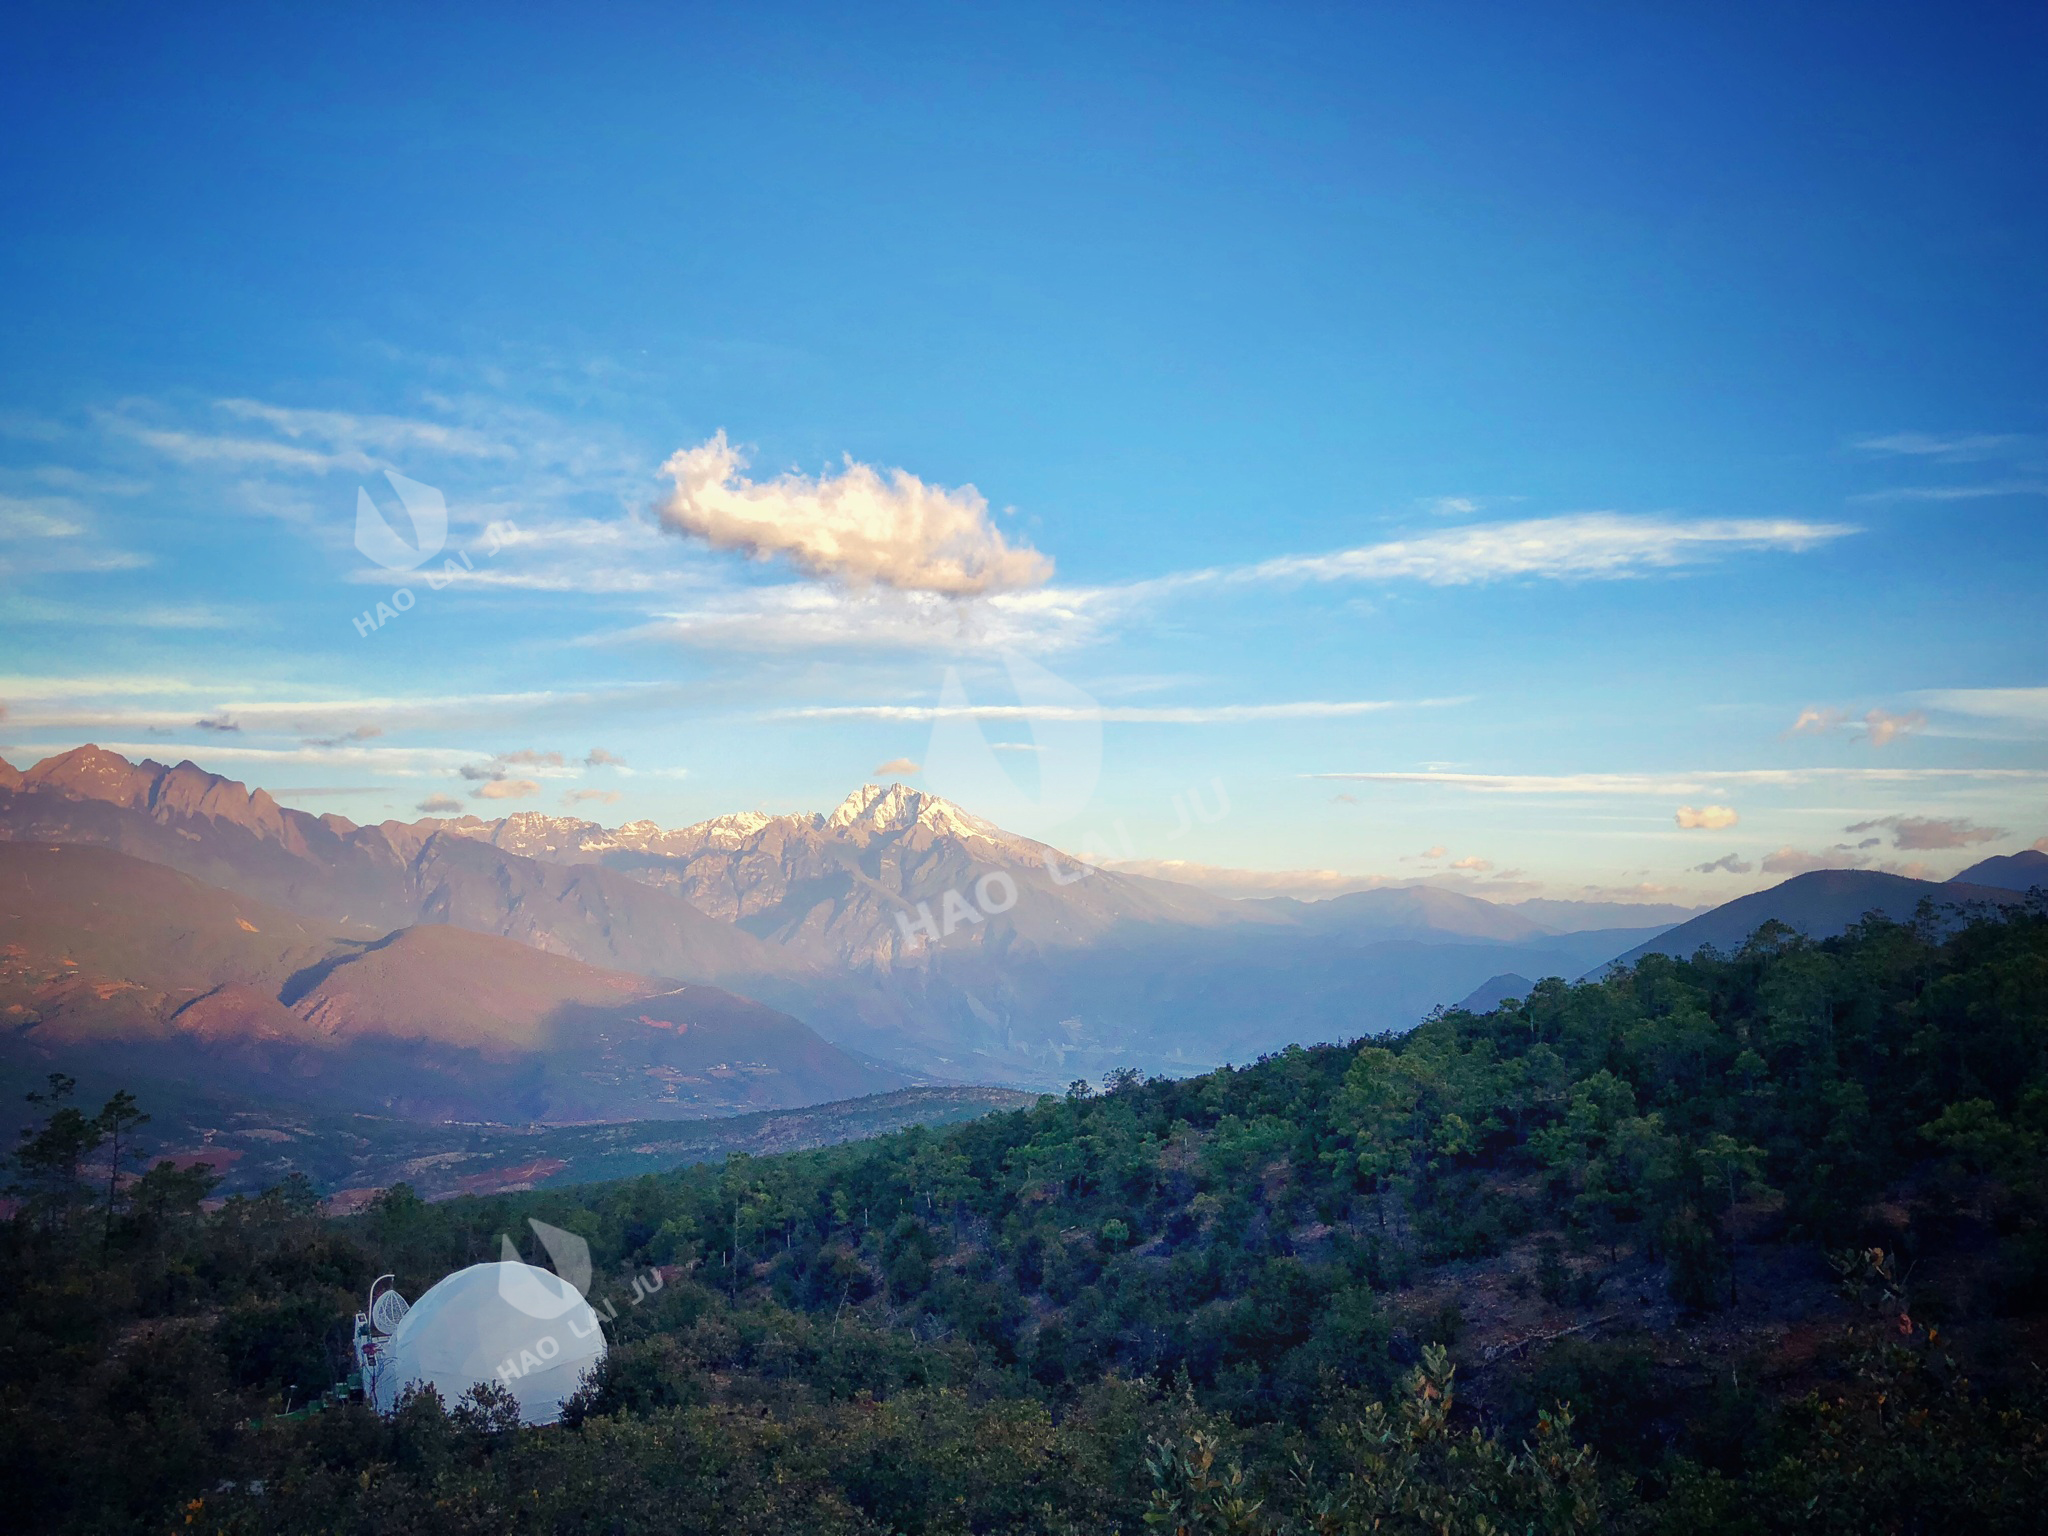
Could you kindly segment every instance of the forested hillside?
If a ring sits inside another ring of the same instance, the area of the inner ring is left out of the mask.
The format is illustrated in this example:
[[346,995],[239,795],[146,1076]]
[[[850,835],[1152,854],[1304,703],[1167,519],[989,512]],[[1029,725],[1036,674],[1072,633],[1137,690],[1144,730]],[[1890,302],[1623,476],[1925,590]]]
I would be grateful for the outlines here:
[[[1968,923],[1871,921],[1822,943],[1768,925],[1732,956],[1652,957],[1594,984],[1547,983],[1489,1013],[1442,1012],[1403,1037],[1302,1050],[1181,1082],[1122,1076],[962,1126],[576,1189],[426,1205],[400,1185],[361,1216],[327,1221],[304,1185],[203,1210],[206,1173],[160,1166],[125,1185],[105,1181],[107,1133],[147,1144],[121,1102],[95,1117],[57,1096],[21,1152],[0,1352],[0,1472],[36,1528],[56,1530],[754,1532],[2033,1531],[2048,1493],[2048,1226],[2048,914],[2037,901]],[[530,1233],[529,1216],[585,1236],[597,1267],[592,1300],[613,1302],[612,1354],[563,1427],[518,1430],[486,1393],[462,1406],[417,1399],[387,1423],[356,1404],[279,1417],[345,1373],[347,1323],[372,1277],[391,1269],[408,1295]]]

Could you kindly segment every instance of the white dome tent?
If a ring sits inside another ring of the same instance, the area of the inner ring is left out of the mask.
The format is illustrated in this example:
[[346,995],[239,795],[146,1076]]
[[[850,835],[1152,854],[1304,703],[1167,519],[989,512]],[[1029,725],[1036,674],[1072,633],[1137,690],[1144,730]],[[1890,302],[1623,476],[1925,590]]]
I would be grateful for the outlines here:
[[588,1373],[604,1359],[607,1347],[599,1318],[576,1285],[544,1269],[510,1260],[475,1265],[445,1277],[408,1308],[372,1287],[370,1312],[358,1315],[356,1333],[365,1397],[379,1412],[391,1413],[408,1387],[432,1385],[450,1410],[478,1383],[503,1385],[516,1399],[522,1424],[553,1424]]

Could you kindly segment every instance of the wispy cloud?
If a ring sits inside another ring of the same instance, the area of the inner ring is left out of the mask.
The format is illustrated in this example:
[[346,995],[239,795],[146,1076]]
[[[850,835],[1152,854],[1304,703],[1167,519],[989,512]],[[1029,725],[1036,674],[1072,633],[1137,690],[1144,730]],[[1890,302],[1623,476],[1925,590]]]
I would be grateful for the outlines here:
[[758,483],[741,474],[748,461],[720,432],[703,444],[676,452],[663,466],[675,487],[655,508],[663,526],[721,549],[741,551],[757,558],[784,557],[809,576],[959,596],[1039,586],[1051,579],[1052,561],[1029,547],[1012,547],[991,520],[986,499],[971,484],[954,488],[932,485],[899,468],[883,473],[848,457],[842,470],[813,478],[791,473]]
[[1873,455],[1951,461],[1971,461],[2009,457],[2041,448],[2041,438],[2025,434],[1971,432],[1957,433],[1933,433],[1921,431],[1901,431],[1862,438],[1851,446]]
[[1285,896],[1312,900],[1378,888],[1395,882],[1381,876],[1356,876],[1325,869],[1259,870],[1213,865],[1190,861],[1149,859],[1112,861],[1099,866],[1114,872],[1190,885],[1223,897],[1242,898]]
[[513,775],[513,770],[518,769],[537,778],[561,778],[576,777],[581,771],[580,766],[571,766],[561,752],[530,749],[519,750],[497,754],[484,761],[465,764],[459,770],[461,777],[467,780],[486,783],[507,781],[526,782],[526,778]]
[[1764,856],[1760,864],[1765,873],[1793,875],[1819,870],[1860,867],[1867,862],[1861,855],[1833,850],[1817,852],[1805,851],[1786,845]]
[[205,603],[152,603],[55,601],[18,594],[0,594],[0,622],[32,624],[49,624],[88,629],[218,630],[239,627],[248,622],[247,614],[225,611]]
[[[146,758],[172,762],[187,757],[203,766],[215,763],[243,763],[271,768],[298,765],[343,765],[402,777],[451,772],[476,759],[477,753],[460,749],[421,747],[266,747],[226,744],[221,742],[123,741],[100,741],[101,747],[137,759]],[[46,749],[54,753],[76,743]]]
[[1310,779],[1444,787],[1483,793],[1542,795],[1636,795],[1669,796],[1696,795],[1733,784],[1785,787],[1838,783],[2048,782],[2048,770],[1992,768],[1806,768],[1798,769],[1703,770],[1675,773],[1486,774],[1441,772],[1326,772],[1303,775]]
[[1846,712],[1840,709],[1809,706],[1801,710],[1792,724],[1787,729],[1785,735],[1826,734],[1838,728],[1847,718]]
[[1893,833],[1893,845],[1896,849],[1919,851],[1958,849],[1996,841],[2008,835],[2002,828],[1980,826],[1966,819],[1895,815],[1856,822],[1843,828],[1846,834],[1858,834],[1882,829]]
[[[222,696],[210,689],[184,680],[142,678],[0,679],[0,698],[33,702],[34,707],[17,711],[14,722],[20,728],[84,730],[185,728],[199,715],[234,718],[247,730],[282,731],[301,736],[358,739],[364,728],[397,729],[529,719],[541,710],[586,710],[600,705],[644,702],[672,691],[665,685],[617,685],[578,691],[538,691],[501,694],[382,696],[322,699]],[[125,696],[149,700],[143,703],[100,703],[99,698]],[[197,695],[195,700],[173,708],[166,698]]]
[[250,399],[226,399],[215,402],[215,409],[229,418],[270,430],[271,437],[166,425],[142,419],[133,408],[101,414],[100,424],[178,463],[297,474],[366,473],[392,466],[389,455],[412,453],[475,459],[510,459],[516,451],[469,428],[428,419],[282,407]]
[[[1905,736],[1917,733],[1925,728],[1928,719],[1922,711],[1891,712],[1874,707],[1853,724],[1861,728],[1865,742],[1873,748],[1882,748]],[[1851,722],[1848,712],[1844,709],[1809,706],[1801,711],[1783,735],[1827,735]]]
[[1856,503],[1873,503],[1907,501],[1948,502],[2012,496],[2048,496],[2048,480],[2008,479],[1994,482],[1965,485],[1897,487],[1855,494],[1848,499]]
[[1341,718],[1400,708],[1435,707],[1468,702],[1462,699],[1401,701],[1377,700],[1345,701],[1307,701],[1246,705],[1138,706],[970,705],[858,705],[818,706],[775,711],[769,719],[837,719],[860,718],[907,722],[929,722],[944,719],[1006,720],[1099,720],[1106,723],[1225,724],[1296,719]]
[[1853,525],[1784,519],[1681,519],[1664,516],[1593,512],[1464,527],[1325,554],[1276,558],[1229,573],[1229,579],[1243,581],[1306,580],[1388,582],[1410,580],[1438,586],[1466,585],[1523,577],[1558,579],[1617,579],[1704,562],[1726,553],[1763,550],[1804,551],[1861,531]]
[[463,457],[509,460],[517,455],[513,448],[471,428],[422,418],[282,407],[250,399],[233,398],[217,401],[218,409],[237,418],[259,422],[290,439],[322,442],[346,449],[373,449],[385,451],[424,450]]
[[24,497],[0,494],[0,571],[15,576],[68,573],[91,573],[138,569],[152,563],[148,555],[112,547],[97,535],[91,510],[73,498],[59,495]]
[[962,599],[930,593],[880,589],[848,590],[819,583],[790,583],[715,595],[688,609],[657,614],[650,622],[620,633],[597,637],[593,643],[665,641],[700,649],[771,653],[813,650],[975,652],[1016,651],[1038,653],[1069,648],[1098,637],[1107,619],[1130,606],[1126,596],[1111,589],[1046,589]]
[[1919,701],[1933,709],[1978,718],[2037,726],[2048,725],[2048,687],[1996,688],[1930,690],[1916,695]]
[[1692,867],[1692,872],[1702,874],[1721,872],[1736,874],[1749,874],[1754,867],[1751,863],[1741,860],[1737,854],[1731,852],[1721,858]]

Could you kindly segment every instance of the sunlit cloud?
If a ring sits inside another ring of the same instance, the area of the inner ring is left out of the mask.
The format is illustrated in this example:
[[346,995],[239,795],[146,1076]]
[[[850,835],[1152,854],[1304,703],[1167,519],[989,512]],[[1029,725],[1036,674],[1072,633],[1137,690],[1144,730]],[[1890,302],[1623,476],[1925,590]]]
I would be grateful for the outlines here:
[[1926,725],[1926,716],[1919,710],[1895,715],[1879,709],[1872,709],[1864,718],[1866,739],[1873,748],[1881,748],[1903,736],[1919,732]]
[[1786,735],[1827,734],[1840,727],[1847,718],[1846,712],[1839,709],[1808,706],[1801,711],[1787,731]]
[[1679,806],[1675,814],[1676,823],[1681,829],[1720,830],[1737,824],[1740,819],[1739,814],[1731,807],[1719,805],[1708,805],[1696,808],[1690,805]]
[[470,792],[474,799],[498,800],[528,798],[540,794],[541,786],[532,779],[520,778],[501,778],[485,781]]
[[1039,586],[1051,579],[1053,562],[1033,549],[1011,546],[992,522],[985,498],[971,484],[952,489],[929,484],[900,468],[884,473],[848,458],[842,470],[813,478],[791,473],[758,483],[741,474],[748,461],[720,432],[703,444],[676,452],[663,466],[675,489],[655,507],[662,524],[673,532],[763,559],[781,555],[809,576],[959,596]]

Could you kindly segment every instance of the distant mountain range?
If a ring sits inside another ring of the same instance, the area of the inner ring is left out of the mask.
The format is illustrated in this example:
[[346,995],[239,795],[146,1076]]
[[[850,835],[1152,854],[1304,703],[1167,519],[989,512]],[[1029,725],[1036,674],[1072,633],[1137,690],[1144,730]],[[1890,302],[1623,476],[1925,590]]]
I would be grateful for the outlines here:
[[[1545,901],[1507,905],[1425,885],[1376,888],[1327,900],[1228,899],[1176,882],[1091,867],[907,785],[865,785],[828,814],[732,814],[680,829],[527,814],[358,825],[336,815],[313,816],[188,763],[170,767],[85,746],[19,772],[0,763],[0,841],[18,897],[5,942],[11,1053],[122,1047],[168,1063],[192,1051],[240,1082],[291,1081],[383,1112],[552,1120],[714,1112],[840,1098],[917,1079],[1054,1087],[1119,1066],[1186,1072],[1302,1042],[1398,1029],[1497,980],[1579,975],[1624,955],[1736,943],[1767,916],[1828,932],[1871,910],[1978,891],[1850,871],[1803,877],[1713,911]],[[2019,854],[1977,867],[2010,887],[2046,858]],[[87,919],[78,903],[96,904],[99,936],[77,954],[57,953]],[[37,914],[38,891],[62,872],[74,904]],[[202,933],[179,914],[213,913]]]
[[137,1076],[192,1077],[260,1099],[279,1091],[307,1103],[411,1118],[564,1122],[694,1115],[802,1105],[905,1086],[906,1075],[851,1058],[796,1019],[720,989],[600,969],[511,940],[443,925],[412,925],[374,940],[203,884],[177,871],[104,848],[0,842],[0,1020],[7,1059],[43,1058],[71,1069],[116,1063]]
[[1843,869],[1814,871],[1795,876],[1770,889],[1740,897],[1662,933],[1617,958],[1626,964],[1653,952],[1686,957],[1703,947],[1732,952],[1764,923],[1774,920],[1816,939],[1836,935],[1873,912],[1900,922],[1912,918],[1924,900],[1944,907],[1976,903],[2009,904],[2032,886],[2048,886],[2048,854],[2032,851],[1985,860],[1945,882],[1924,881],[1877,871]]

